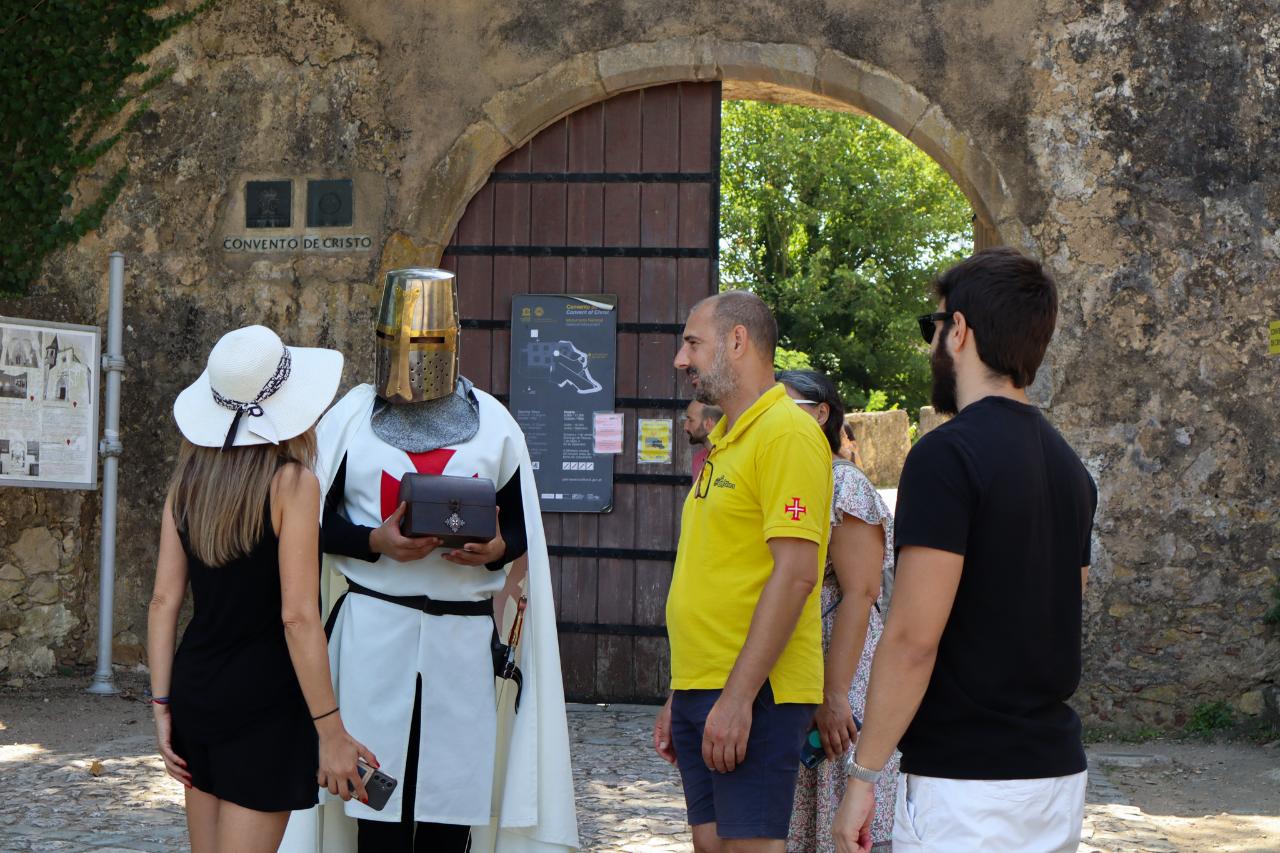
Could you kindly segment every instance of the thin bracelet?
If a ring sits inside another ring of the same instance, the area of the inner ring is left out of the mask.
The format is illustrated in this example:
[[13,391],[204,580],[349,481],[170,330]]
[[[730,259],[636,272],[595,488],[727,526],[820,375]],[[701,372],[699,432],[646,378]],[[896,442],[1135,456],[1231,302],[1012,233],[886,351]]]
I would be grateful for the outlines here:
[[335,706],[335,708],[330,711],[320,715],[312,717],[313,722],[318,721],[335,713],[339,712],[339,706]]
[[162,697],[153,697],[150,703],[159,705],[166,706],[170,703],[170,697],[166,696]]

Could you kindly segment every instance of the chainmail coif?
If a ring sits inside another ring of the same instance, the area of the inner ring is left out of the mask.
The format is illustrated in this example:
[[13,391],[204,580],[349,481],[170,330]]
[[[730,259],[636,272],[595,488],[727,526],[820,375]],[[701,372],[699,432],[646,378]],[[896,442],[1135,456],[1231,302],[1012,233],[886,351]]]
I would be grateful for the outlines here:
[[392,404],[380,397],[376,400],[371,421],[373,432],[387,444],[409,453],[422,453],[466,442],[475,436],[479,427],[478,402],[472,392],[473,385],[463,377],[459,377],[454,393],[438,399],[418,403]]

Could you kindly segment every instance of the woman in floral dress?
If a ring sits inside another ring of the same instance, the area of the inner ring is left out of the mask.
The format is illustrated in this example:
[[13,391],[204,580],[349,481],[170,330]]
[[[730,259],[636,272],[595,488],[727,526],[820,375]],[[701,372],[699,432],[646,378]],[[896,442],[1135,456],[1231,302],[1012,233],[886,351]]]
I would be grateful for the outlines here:
[[[828,757],[814,768],[800,767],[787,845],[788,853],[825,853],[836,850],[831,837],[831,823],[846,788],[847,769],[857,735],[854,719],[862,720],[872,658],[883,629],[881,592],[883,580],[893,567],[893,521],[888,507],[865,475],[840,455],[844,409],[833,382],[821,373],[806,370],[780,372],[777,377],[792,398],[815,418],[826,433],[833,452],[834,491],[831,512],[832,535],[821,588],[821,608],[825,665],[823,702],[815,714],[814,722]],[[875,816],[872,829],[873,853],[890,852],[899,756],[895,753],[877,784]]]

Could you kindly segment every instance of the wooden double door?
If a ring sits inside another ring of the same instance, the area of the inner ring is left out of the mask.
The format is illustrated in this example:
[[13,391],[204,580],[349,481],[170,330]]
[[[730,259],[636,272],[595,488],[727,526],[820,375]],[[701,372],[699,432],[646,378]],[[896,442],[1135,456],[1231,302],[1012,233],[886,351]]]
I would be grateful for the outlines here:
[[[616,458],[613,511],[599,514],[545,513],[566,695],[575,702],[661,701],[667,693],[669,668],[664,611],[673,565],[681,507],[690,484],[691,450],[680,423],[692,389],[672,365],[690,306],[717,290],[720,117],[721,90],[718,82],[669,84],[623,94],[566,116],[505,158],[470,202],[444,254],[443,266],[457,273],[463,324],[461,345],[463,374],[507,403],[512,294],[521,293],[610,293],[618,297],[617,410],[625,414],[624,452]],[[638,418],[667,418],[673,420],[673,454],[671,464],[637,464],[636,426]]]

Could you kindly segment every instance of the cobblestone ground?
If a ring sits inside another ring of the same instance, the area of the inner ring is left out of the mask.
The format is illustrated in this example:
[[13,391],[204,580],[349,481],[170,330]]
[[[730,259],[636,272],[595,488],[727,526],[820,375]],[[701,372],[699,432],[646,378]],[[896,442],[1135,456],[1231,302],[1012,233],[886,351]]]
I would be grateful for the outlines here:
[[[61,687],[43,681],[40,698],[11,688],[0,691],[0,852],[13,853],[64,851],[186,851],[181,786],[166,777],[153,749],[149,709],[140,701],[85,696],[69,681]],[[577,706],[571,706],[568,716],[574,750],[575,781],[583,849],[594,851],[688,851],[692,849],[684,823],[683,801],[677,774],[648,747],[654,708],[634,706]],[[1110,781],[1107,770],[1091,773],[1083,853],[1162,853],[1166,851],[1273,851],[1280,848],[1280,835],[1270,835],[1274,822],[1242,829],[1229,821],[1230,815],[1198,819],[1206,845],[1174,845],[1159,818],[1131,804],[1125,790]]]

